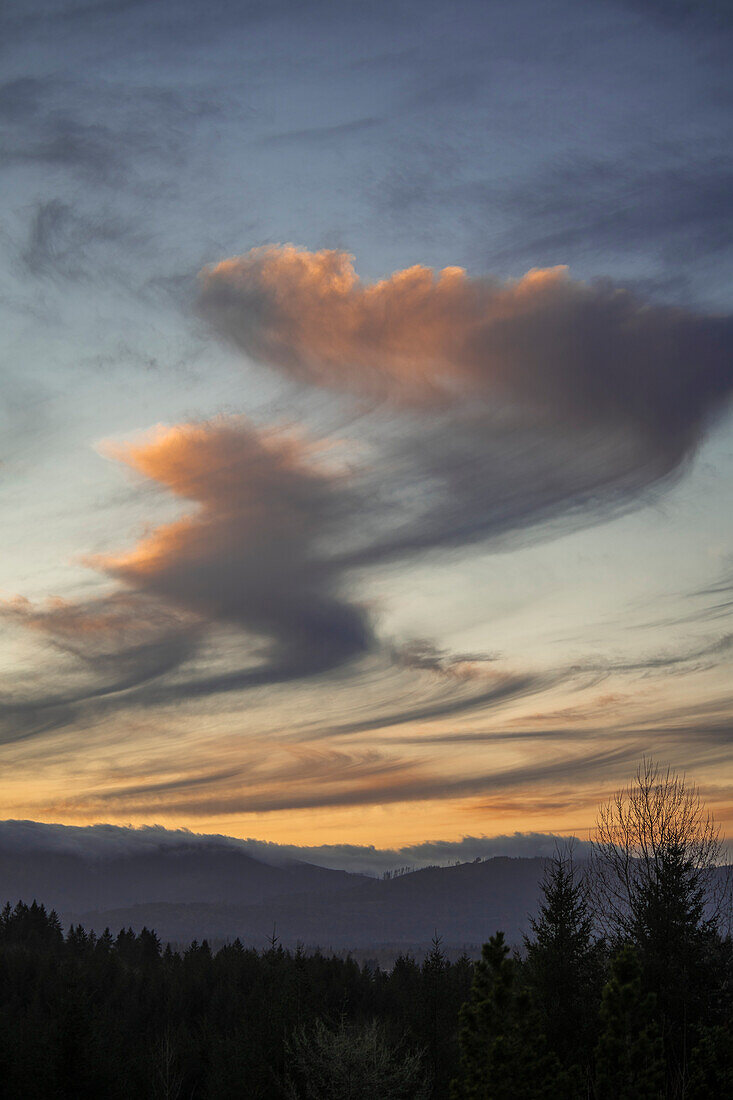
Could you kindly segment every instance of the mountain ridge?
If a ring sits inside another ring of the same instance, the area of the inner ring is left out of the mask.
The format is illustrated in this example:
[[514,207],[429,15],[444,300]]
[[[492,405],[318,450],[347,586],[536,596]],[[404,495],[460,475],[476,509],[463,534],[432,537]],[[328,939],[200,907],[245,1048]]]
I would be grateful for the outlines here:
[[295,947],[298,943],[327,950],[368,947],[385,943],[410,945],[429,941],[437,931],[447,944],[481,943],[500,928],[511,942],[519,943],[529,927],[529,914],[536,909],[546,858],[498,857],[489,860],[444,867],[426,868],[389,879],[368,879],[343,885],[326,893],[316,890],[274,896],[249,905],[190,901],[182,904],[154,901],[122,908],[79,911],[65,915],[69,920],[101,933],[107,927],[154,928],[162,940],[181,942],[196,938],[239,939],[247,946],[264,947],[275,925],[282,946]]

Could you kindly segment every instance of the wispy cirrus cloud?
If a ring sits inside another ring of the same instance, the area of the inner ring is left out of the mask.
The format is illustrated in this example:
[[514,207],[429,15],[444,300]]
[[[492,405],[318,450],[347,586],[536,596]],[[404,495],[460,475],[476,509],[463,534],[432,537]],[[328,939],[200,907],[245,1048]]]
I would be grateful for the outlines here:
[[127,227],[113,218],[89,218],[58,198],[36,203],[28,232],[27,239],[21,253],[22,263],[32,276],[62,279],[86,279],[91,265],[91,254],[101,247],[116,244],[131,236]]
[[3,691],[0,701],[0,742],[21,741],[50,731],[67,728],[95,712],[118,708],[122,697],[166,677],[194,658],[201,645],[205,632],[203,620],[151,598],[141,598],[133,592],[122,590],[80,601],[52,598],[37,605],[21,597],[0,600],[0,622],[7,627],[20,627],[32,632],[47,651],[43,678],[17,676],[11,688]]
[[703,257],[723,259],[732,242],[727,203],[733,181],[733,162],[723,150],[691,157],[688,145],[659,150],[654,161],[647,163],[641,153],[630,165],[628,156],[566,160],[545,164],[526,180],[507,186],[474,187],[471,200],[490,209],[502,209],[510,225],[491,250],[494,262],[532,258],[536,262],[552,262],[557,255],[579,259],[602,251],[609,256],[651,255],[668,278],[684,285],[689,268]]
[[477,798],[487,801],[506,798],[506,791],[528,806],[547,784],[579,785],[600,777],[620,782],[640,754],[638,742],[629,741],[600,748],[590,745],[577,752],[562,751],[546,759],[468,773],[462,769],[449,772],[423,756],[421,760],[375,749],[319,750],[304,744],[288,760],[265,767],[252,766],[237,773],[162,782],[112,786],[102,792],[89,792],[59,806],[64,813],[75,812],[97,815],[116,804],[137,816],[146,816],[155,810],[199,816],[210,812],[224,816],[324,808],[387,805],[435,800]]

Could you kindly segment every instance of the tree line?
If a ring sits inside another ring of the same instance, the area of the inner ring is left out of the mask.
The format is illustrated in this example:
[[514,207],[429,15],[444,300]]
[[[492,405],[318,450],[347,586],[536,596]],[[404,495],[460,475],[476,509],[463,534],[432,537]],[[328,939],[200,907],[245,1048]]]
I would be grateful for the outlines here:
[[268,950],[257,952],[236,941],[213,953],[205,940],[175,952],[151,931],[94,934],[74,925],[64,934],[57,915],[36,902],[7,905],[0,915],[0,1096],[11,1098],[125,1098],[276,1100],[539,1100],[697,1100],[733,1096],[733,960],[719,835],[694,786],[646,761],[629,786],[601,809],[591,863],[575,861],[572,850],[559,851],[547,865],[540,904],[522,948],[511,951],[500,931],[488,940],[478,961],[446,958],[438,935],[421,963],[404,954],[390,970],[315,952],[287,951],[273,938]]

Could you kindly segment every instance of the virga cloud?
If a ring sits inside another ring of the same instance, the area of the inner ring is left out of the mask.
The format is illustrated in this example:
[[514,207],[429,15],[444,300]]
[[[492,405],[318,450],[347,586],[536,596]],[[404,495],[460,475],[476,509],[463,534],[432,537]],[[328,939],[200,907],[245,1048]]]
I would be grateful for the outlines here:
[[327,544],[355,506],[338,475],[319,467],[305,444],[286,432],[260,431],[242,420],[161,429],[143,442],[106,450],[146,477],[163,484],[176,495],[198,506],[194,514],[158,527],[129,553],[96,558],[92,563],[136,589],[146,591],[215,621],[234,622],[261,638],[266,668],[252,671],[253,683],[305,674],[332,668],[369,649],[372,637],[364,612],[339,594],[339,570],[328,563]]
[[413,405],[431,401],[448,407],[480,401],[526,421],[596,428],[613,425],[648,438],[649,445],[670,450],[670,460],[680,459],[733,388],[733,368],[730,357],[733,324],[729,318],[704,317],[685,310],[650,305],[609,281],[583,282],[572,279],[565,267],[532,270],[519,280],[472,278],[458,266],[436,272],[419,264],[373,284],[361,283],[349,254],[334,250],[311,252],[288,245],[264,247],[206,268],[201,277],[201,309],[220,330],[252,356],[310,383],[360,392],[373,391]]
[[200,308],[217,331],[249,355],[291,378],[346,394],[379,397],[379,411],[371,417],[381,447],[382,481],[388,476],[396,509],[380,527],[380,539],[368,541],[351,559],[357,564],[443,546],[460,546],[558,522],[576,526],[634,505],[645,491],[678,471],[702,439],[708,426],[727,406],[733,386],[733,320],[652,305],[607,281],[574,281],[564,267],[531,271],[518,281],[471,277],[455,266],[437,273],[418,265],[371,284],[362,284],[347,253],[331,250],[312,252],[289,246],[266,246],[206,268],[201,277]]

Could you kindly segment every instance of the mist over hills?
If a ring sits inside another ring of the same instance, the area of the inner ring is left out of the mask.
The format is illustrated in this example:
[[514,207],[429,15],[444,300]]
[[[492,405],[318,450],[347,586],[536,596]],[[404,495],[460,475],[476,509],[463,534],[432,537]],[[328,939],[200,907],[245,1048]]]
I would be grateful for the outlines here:
[[[0,822],[0,902],[36,899],[57,910],[65,924],[81,922],[89,930],[154,927],[162,939],[181,943],[195,939],[234,939],[261,948],[276,925],[279,940],[286,946],[304,945],[326,949],[363,948],[388,943],[406,946],[429,942],[436,929],[447,945],[479,944],[499,927],[518,942],[536,905],[545,859],[501,856],[446,866],[429,866],[384,879],[318,865],[290,857],[289,850],[263,844],[258,847],[227,837],[203,836],[153,827],[138,830],[106,825],[82,828],[26,822]],[[452,853],[444,848],[439,850],[444,859]],[[367,850],[368,858],[376,857],[376,850]]]
[[225,847],[196,845],[151,852],[131,853],[100,860],[77,854],[44,852],[16,854],[0,851],[0,894],[11,899],[36,897],[63,912],[131,906],[153,901],[171,903],[200,902],[252,905],[278,896],[314,890],[327,894],[361,879],[346,872],[297,863],[276,867]]
[[[319,865],[290,855],[297,848],[150,826],[139,829],[107,825],[75,827],[28,822],[0,822],[0,903],[37,900],[57,910],[64,924],[79,923],[91,931],[154,928],[162,940],[182,944],[195,940],[235,940],[260,949],[266,946],[275,926],[280,944],[337,951],[369,949],[385,945],[418,952],[438,932],[446,948],[476,947],[501,928],[510,943],[519,944],[537,907],[547,854],[519,856],[497,855],[458,862],[451,857],[482,841],[490,852],[491,838],[467,838],[455,845],[429,843],[412,850],[440,855],[449,865],[417,867],[385,878]],[[388,862],[405,857],[409,849],[381,853]],[[360,851],[374,864],[381,851],[368,848]],[[345,856],[353,864],[360,850],[346,847]],[[581,860],[588,849],[580,841],[575,852]],[[336,847],[324,853],[329,860],[335,859]],[[520,850],[529,838],[517,838]],[[497,838],[505,845],[513,838]]]
[[77,826],[45,823],[28,820],[0,820],[0,852],[54,852],[79,855],[90,860],[105,860],[125,855],[174,849],[219,848],[246,854],[267,865],[284,866],[294,862],[379,877],[386,871],[403,870],[407,865],[411,870],[501,856],[518,857],[551,856],[557,848],[572,841],[574,851],[579,857],[589,852],[589,841],[556,833],[518,832],[493,836],[465,835],[459,840],[430,840],[390,848],[344,843],[312,845],[286,844],[250,838],[245,839],[219,834],[199,834],[183,828],[169,829],[159,825],[127,826],[104,824]]

